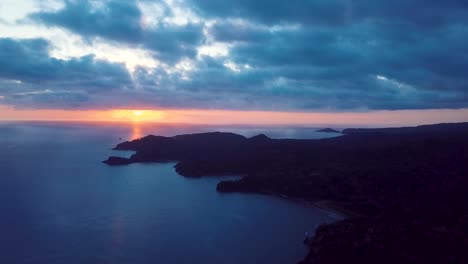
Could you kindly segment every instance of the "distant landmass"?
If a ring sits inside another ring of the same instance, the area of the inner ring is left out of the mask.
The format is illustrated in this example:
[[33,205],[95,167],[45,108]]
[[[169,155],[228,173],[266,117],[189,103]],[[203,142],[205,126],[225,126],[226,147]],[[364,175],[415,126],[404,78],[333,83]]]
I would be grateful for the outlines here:
[[240,180],[222,181],[217,185],[218,192],[249,192],[280,195],[285,197],[298,198],[313,202],[319,201],[329,207],[347,213],[350,217],[343,221],[319,226],[313,238],[307,240],[310,252],[302,263],[468,263],[468,167],[468,123],[456,123],[400,128],[368,129],[345,129],[339,137],[315,140],[283,139],[271,139],[264,135],[249,138],[231,133],[218,132],[167,137],[152,135],[136,140],[119,144],[114,149],[137,151],[129,158],[110,157],[104,162],[110,165],[122,165],[139,162],[179,161],[175,167],[178,173],[187,177],[196,177],[222,175],[244,175]]
[[325,129],[321,129],[317,130],[317,132],[330,133],[340,133],[340,131],[330,128],[323,128]]

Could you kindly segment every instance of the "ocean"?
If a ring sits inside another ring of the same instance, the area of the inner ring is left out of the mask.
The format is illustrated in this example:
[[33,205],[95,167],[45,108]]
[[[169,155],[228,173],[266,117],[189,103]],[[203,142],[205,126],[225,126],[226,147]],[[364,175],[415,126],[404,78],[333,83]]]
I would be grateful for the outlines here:
[[241,263],[245,264],[272,263],[296,263],[306,255],[307,249],[302,243],[304,232],[312,232],[319,224],[335,221],[341,217],[333,213],[302,203],[271,196],[251,194],[221,194],[216,192],[216,184],[225,177],[212,177],[193,179],[180,176],[174,170],[175,163],[153,164],[135,164],[119,167],[110,167],[100,162],[110,155],[129,156],[130,152],[119,152],[111,150],[117,143],[149,134],[171,135],[212,131],[228,131],[248,136],[264,133],[272,138],[323,138],[337,135],[315,132],[316,128],[268,127],[163,125],[153,124],[126,124],[12,122],[0,124],[0,244],[0,263],[97,263],[127,263],[131,264],[156,263],[170,264],[199,263]]

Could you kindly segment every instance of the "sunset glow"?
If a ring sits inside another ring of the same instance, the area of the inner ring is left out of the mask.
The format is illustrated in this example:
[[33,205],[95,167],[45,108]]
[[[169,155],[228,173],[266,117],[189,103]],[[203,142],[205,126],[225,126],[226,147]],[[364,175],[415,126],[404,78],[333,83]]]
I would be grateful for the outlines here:
[[196,124],[247,124],[270,125],[330,125],[345,126],[349,125],[382,126],[412,125],[449,122],[459,122],[468,121],[468,109],[453,110],[449,109],[443,110],[409,110],[391,111],[351,112],[280,112],[256,111],[210,110],[176,110],[172,109],[158,110],[147,109],[143,110],[120,109],[106,110],[23,110],[0,106],[0,121],[39,121],[112,122],[137,123],[173,123]]
[[159,122],[163,121],[164,117],[164,113],[162,111],[152,110],[125,110],[120,109],[116,110],[111,110],[97,111],[99,116],[103,118],[100,120],[95,121],[106,121],[129,122]]
[[468,0],[427,1],[417,0],[224,0],[0,0],[0,206],[0,231],[3,241],[0,263],[165,263],[319,264],[334,263],[467,263],[468,183]]

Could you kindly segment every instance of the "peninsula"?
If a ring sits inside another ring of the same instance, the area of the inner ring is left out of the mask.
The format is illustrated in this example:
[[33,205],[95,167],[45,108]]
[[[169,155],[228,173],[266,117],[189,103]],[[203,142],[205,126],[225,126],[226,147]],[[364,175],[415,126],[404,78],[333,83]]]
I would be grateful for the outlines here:
[[317,132],[330,133],[340,133],[340,131],[330,128],[323,128],[325,129],[321,129],[317,130]]
[[240,180],[222,181],[217,185],[218,192],[248,192],[283,195],[287,197],[304,199],[312,202],[323,201],[335,209],[352,212],[353,217],[333,224],[324,224],[317,229],[314,237],[308,241],[310,252],[300,263],[462,263],[468,260],[466,252],[468,238],[468,123],[454,123],[402,128],[374,129],[345,129],[340,137],[316,140],[274,139],[261,135],[250,138],[235,134],[218,132],[167,137],[152,135],[136,140],[119,144],[114,149],[137,151],[129,158],[110,157],[104,162],[110,165],[123,165],[140,162],[179,161],[175,167],[178,173],[187,177],[195,177],[225,175],[244,175]]

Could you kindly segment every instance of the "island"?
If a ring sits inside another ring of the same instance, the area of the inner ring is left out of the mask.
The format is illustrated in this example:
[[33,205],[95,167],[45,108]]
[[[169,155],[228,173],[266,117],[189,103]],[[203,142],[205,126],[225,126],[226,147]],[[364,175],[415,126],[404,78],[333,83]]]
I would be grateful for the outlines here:
[[340,133],[340,131],[330,128],[323,128],[325,129],[320,129],[315,132],[330,133]]
[[104,162],[110,165],[123,165],[141,162],[154,162],[177,161],[175,168],[180,175],[190,177],[229,175],[243,175],[239,180],[222,181],[216,186],[219,192],[243,192],[276,195],[313,202],[320,202],[330,208],[344,212],[349,215],[347,219],[318,227],[314,236],[306,241],[311,252],[299,263],[468,263],[467,249],[468,245],[468,123],[454,123],[400,128],[372,129],[345,129],[342,136],[316,140],[294,139],[272,139],[262,135],[249,138],[231,133],[217,132],[166,137],[151,135],[140,139],[118,144],[115,150],[131,150],[137,152],[128,159],[111,157]]

